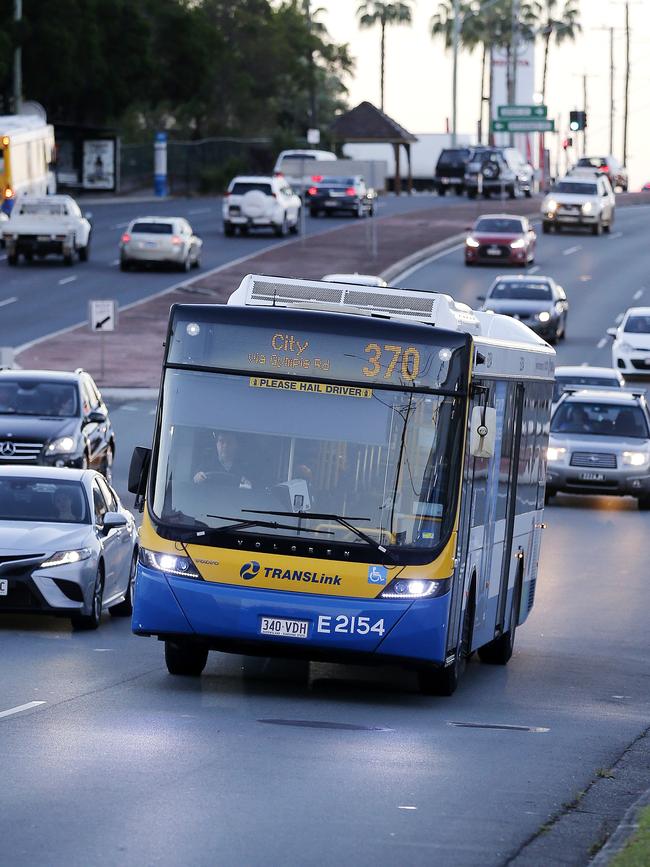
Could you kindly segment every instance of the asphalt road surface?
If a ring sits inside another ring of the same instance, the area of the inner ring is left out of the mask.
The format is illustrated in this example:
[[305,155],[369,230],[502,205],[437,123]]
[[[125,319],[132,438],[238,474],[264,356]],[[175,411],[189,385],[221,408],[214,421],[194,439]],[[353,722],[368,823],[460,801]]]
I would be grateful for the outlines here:
[[[222,231],[221,198],[180,198],[161,202],[128,202],[85,205],[79,200],[84,211],[92,211],[93,221],[90,260],[67,268],[58,256],[27,263],[22,260],[17,268],[7,266],[5,254],[0,249],[0,346],[17,347],[54,331],[85,321],[88,316],[88,300],[110,298],[123,306],[163,290],[195,275],[196,271],[189,275],[163,269],[141,270],[123,273],[119,269],[119,239],[131,220],[144,215],[169,215],[186,217],[203,241],[202,272],[281,243],[269,230],[259,230],[246,237],[225,238]],[[413,211],[433,206],[452,207],[457,197],[436,197],[430,193],[410,196],[386,196],[379,200],[377,210],[378,217]],[[347,215],[316,218],[305,215],[305,232],[309,235],[356,222]]]
[[[0,619],[0,864],[127,865],[424,865],[587,864],[587,845],[568,832],[557,855],[526,862],[526,842],[621,754],[649,723],[647,596],[650,514],[638,512],[630,499],[560,497],[549,507],[535,607],[526,625],[518,631],[515,654],[506,669],[471,661],[456,695],[446,700],[419,696],[414,676],[396,669],[293,663],[212,653],[202,679],[172,678],[166,672],[160,643],[130,635],[128,623],[106,617],[97,633],[73,634],[64,620],[8,617]],[[598,238],[575,234],[539,238],[538,271],[551,273],[566,289],[571,305],[566,343],[559,350],[559,363],[609,363],[604,332],[628,306],[650,294],[644,249],[650,226],[650,208],[619,213],[615,234]],[[403,284],[430,286],[472,303],[499,271],[488,268],[465,269],[457,250],[412,273]],[[154,407],[151,401],[121,400],[110,407],[119,438],[115,485],[130,504],[124,485],[130,448],[150,441]],[[41,702],[6,716],[2,712]]]

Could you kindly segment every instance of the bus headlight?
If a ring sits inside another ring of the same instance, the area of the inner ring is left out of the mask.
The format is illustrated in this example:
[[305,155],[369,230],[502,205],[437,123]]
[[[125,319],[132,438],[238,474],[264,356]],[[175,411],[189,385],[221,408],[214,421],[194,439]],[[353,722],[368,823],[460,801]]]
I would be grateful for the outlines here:
[[556,462],[562,460],[566,452],[566,448],[549,446],[547,449],[547,460],[550,462]]
[[190,557],[152,551],[144,548],[140,548],[139,553],[139,558],[142,565],[170,574],[188,578],[200,579],[201,577],[196,567]]
[[623,464],[628,466],[639,467],[643,466],[648,462],[649,456],[646,452],[624,451],[622,454]]
[[444,594],[449,589],[450,585],[449,580],[439,580],[439,581],[411,579],[393,579],[379,595],[380,598],[391,599],[415,599],[439,596]]

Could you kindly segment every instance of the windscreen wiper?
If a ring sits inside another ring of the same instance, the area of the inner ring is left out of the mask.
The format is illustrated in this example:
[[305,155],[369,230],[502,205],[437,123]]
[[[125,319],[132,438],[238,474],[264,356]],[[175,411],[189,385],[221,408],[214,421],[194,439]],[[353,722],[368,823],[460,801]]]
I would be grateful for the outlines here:
[[[350,522],[351,521],[369,521],[372,519],[365,517],[342,516],[334,513],[323,513],[299,511],[295,512],[273,511],[245,509],[241,511],[252,513],[274,515],[280,517],[288,517],[292,516],[296,517],[323,520],[331,520],[335,521],[343,526],[380,553],[383,557],[395,563],[395,559],[390,553],[387,548]],[[309,532],[324,532],[309,529]]]
[[[301,528],[295,525],[281,524],[276,522],[257,520],[240,520],[231,517],[207,514],[207,517],[230,521],[233,523],[218,527],[210,527],[208,532],[230,532],[257,526],[267,528],[299,531]],[[291,516],[298,513],[290,513],[270,512],[259,510],[258,514],[272,514],[280,516],[283,515]],[[333,531],[319,530],[309,531],[325,535],[334,535]],[[242,510],[250,512],[257,512],[257,510]]]

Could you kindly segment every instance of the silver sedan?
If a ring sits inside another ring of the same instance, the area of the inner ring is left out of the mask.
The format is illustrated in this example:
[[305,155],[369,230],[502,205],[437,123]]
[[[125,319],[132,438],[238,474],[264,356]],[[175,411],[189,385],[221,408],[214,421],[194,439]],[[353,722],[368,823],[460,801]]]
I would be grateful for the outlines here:
[[107,607],[111,615],[128,616],[132,613],[133,584],[137,559],[137,530],[133,516],[122,505],[115,492],[101,475],[95,471],[22,466],[0,468],[0,613],[16,612],[52,614],[69,617],[74,627],[80,629],[95,629],[99,625],[103,609]]
[[185,272],[200,266],[202,246],[202,240],[195,235],[189,222],[183,218],[175,217],[143,217],[131,222],[121,237],[120,244],[120,270],[127,270],[138,265],[165,264],[174,266]]

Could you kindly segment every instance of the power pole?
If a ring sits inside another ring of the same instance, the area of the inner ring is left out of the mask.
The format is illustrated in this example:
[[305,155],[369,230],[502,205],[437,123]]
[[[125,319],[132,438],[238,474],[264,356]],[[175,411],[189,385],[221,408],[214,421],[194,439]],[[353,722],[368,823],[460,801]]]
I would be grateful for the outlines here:
[[630,35],[629,12],[629,0],[625,4],[625,27],[626,49],[626,58],[624,99],[623,146],[623,165],[626,165],[627,159],[628,120],[629,83],[630,75]]
[[[587,75],[586,73],[582,75],[583,81],[583,108],[585,115],[586,120],[588,120],[587,107]],[[583,130],[582,143],[582,155],[585,156],[587,149],[587,129],[586,124]]]
[[[14,105],[14,110],[16,114],[20,113],[22,106],[22,69],[21,46],[19,41],[14,52],[13,79]],[[14,21],[18,25],[16,29],[19,40],[20,40],[20,23],[22,19],[22,0],[14,0]]]
[[459,48],[461,29],[460,6],[460,0],[454,0],[453,7],[453,32],[452,47],[453,55],[452,78],[452,119],[451,142],[452,147],[455,147],[457,143],[457,73]]
[[610,37],[610,109],[609,132],[609,153],[612,154],[614,147],[614,117],[615,113],[614,92],[614,79],[615,75],[614,58],[614,27],[609,27]]
[[[309,102],[310,128],[315,129],[318,123],[317,112],[316,85],[316,80],[314,56],[311,44],[308,51],[307,59],[309,66]],[[310,4],[310,0],[303,0],[303,7],[307,18],[310,38],[313,32],[313,24]]]
[[[518,57],[519,20],[520,4],[520,0],[512,0],[511,35],[511,61],[512,65],[510,79],[511,92],[508,95],[508,100],[510,104],[517,104],[517,79]],[[514,134],[510,133],[509,137],[510,141],[510,146],[514,146]]]

